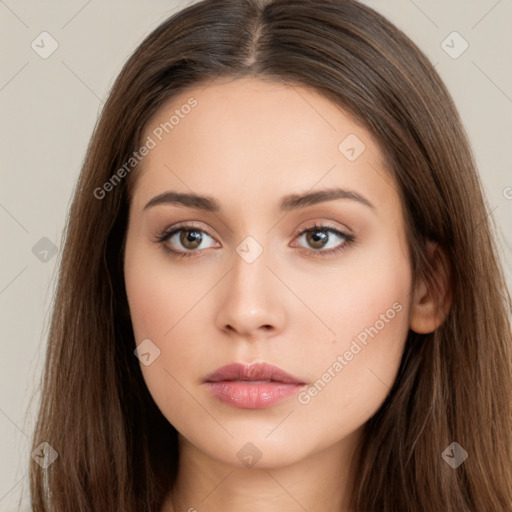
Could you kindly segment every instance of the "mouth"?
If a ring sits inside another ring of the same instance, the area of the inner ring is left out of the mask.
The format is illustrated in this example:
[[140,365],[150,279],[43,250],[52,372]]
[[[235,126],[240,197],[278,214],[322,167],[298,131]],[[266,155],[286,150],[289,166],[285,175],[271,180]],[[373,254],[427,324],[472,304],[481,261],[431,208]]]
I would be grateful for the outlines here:
[[237,408],[258,409],[269,407],[294,394],[306,383],[277,367],[266,363],[256,363],[248,365],[238,363],[234,363],[222,367],[206,377],[204,381],[212,395],[222,402]]

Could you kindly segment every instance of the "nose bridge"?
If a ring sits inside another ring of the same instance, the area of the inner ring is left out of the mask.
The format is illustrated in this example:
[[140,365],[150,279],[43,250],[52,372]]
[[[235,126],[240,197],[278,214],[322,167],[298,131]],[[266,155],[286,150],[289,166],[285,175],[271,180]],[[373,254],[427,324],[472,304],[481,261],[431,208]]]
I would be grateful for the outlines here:
[[236,254],[233,259],[233,268],[231,274],[231,281],[230,285],[233,291],[238,291],[243,294],[247,292],[256,299],[256,295],[265,294],[265,287],[267,283],[269,271],[267,267],[269,263],[268,251],[251,237],[247,237],[236,249]]

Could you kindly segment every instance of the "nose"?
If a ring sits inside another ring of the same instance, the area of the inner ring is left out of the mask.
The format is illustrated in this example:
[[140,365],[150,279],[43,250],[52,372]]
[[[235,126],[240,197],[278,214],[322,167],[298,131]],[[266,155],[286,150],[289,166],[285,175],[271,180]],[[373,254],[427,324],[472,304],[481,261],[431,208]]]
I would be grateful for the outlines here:
[[269,260],[265,251],[254,261],[249,263],[237,254],[234,255],[233,267],[226,277],[219,292],[219,299],[216,320],[218,328],[233,336],[243,337],[251,341],[265,337],[272,337],[283,331],[286,320],[283,291],[283,287],[272,271],[267,266]]

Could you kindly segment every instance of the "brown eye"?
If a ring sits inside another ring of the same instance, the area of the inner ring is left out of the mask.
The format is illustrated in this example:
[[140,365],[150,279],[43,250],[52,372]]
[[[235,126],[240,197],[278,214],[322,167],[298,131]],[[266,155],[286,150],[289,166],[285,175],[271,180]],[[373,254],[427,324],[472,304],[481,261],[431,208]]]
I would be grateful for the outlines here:
[[203,230],[192,225],[186,225],[172,229],[167,230],[158,236],[156,242],[161,244],[166,252],[176,257],[180,256],[187,257],[201,253],[205,249],[209,249],[215,246],[215,239]]
[[329,242],[329,237],[326,233],[326,231],[319,230],[314,230],[306,232],[306,239],[310,247],[317,249],[321,249]]
[[324,256],[333,255],[343,250],[354,242],[355,238],[353,235],[347,234],[333,227],[325,225],[318,224],[301,231],[297,239],[302,242],[300,244],[310,255],[318,255]]
[[194,229],[195,230],[181,230],[180,235],[180,242],[185,249],[192,250],[197,248],[201,243],[203,239],[202,235],[199,231]]

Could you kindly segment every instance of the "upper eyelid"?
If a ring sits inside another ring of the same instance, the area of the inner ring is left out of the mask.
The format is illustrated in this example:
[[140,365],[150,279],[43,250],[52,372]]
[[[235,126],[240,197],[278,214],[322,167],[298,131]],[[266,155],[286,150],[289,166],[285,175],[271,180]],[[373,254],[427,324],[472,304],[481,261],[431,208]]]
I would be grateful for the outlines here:
[[[326,221],[312,221],[311,223],[294,231],[293,236],[296,238],[303,235],[309,231],[316,229],[320,230],[333,232],[339,236],[352,237],[351,230],[346,230],[343,228],[338,228],[331,225]],[[183,223],[179,223],[163,231],[161,236],[168,240],[179,231],[184,230],[195,230],[203,232],[208,236],[215,240],[218,243],[215,236],[209,233],[207,229],[195,225],[193,221],[183,221]]]
[[183,221],[182,223],[180,222],[162,230],[162,234],[168,234],[173,233],[177,231],[184,230],[190,230],[195,229],[204,232],[209,235],[213,237],[209,232],[209,230],[202,227],[198,225],[194,224],[194,221]]
[[349,235],[351,234],[351,230],[343,228],[332,226],[329,222],[325,221],[314,221],[305,227],[300,228],[294,232],[295,236],[301,235],[305,232],[316,229],[320,230],[329,231],[335,232],[340,234]]
[[[311,223],[295,230],[293,234],[297,235],[309,230],[317,228],[322,228],[325,230],[329,230],[341,232],[345,234],[351,234],[351,230],[343,227],[339,228],[332,225],[327,221],[311,221]],[[162,233],[169,233],[183,229],[189,228],[190,229],[196,229],[212,236],[209,232],[209,230],[202,227],[194,224],[194,221],[183,221],[163,230]]]

